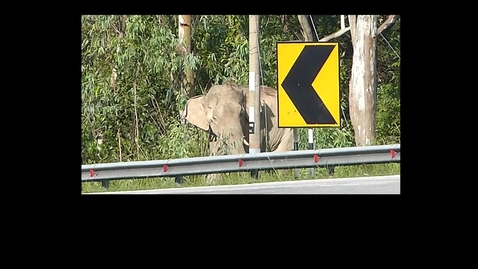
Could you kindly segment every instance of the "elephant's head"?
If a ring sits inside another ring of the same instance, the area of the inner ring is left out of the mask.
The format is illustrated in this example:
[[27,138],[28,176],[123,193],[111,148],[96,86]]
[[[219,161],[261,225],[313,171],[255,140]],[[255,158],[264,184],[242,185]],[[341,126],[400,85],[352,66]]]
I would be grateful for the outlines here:
[[249,150],[245,138],[248,138],[248,123],[247,116],[245,109],[246,96],[242,89],[233,84],[213,85],[205,96],[196,96],[187,101],[183,116],[187,121],[204,130],[209,132],[210,141],[210,155],[216,155],[243,154]]

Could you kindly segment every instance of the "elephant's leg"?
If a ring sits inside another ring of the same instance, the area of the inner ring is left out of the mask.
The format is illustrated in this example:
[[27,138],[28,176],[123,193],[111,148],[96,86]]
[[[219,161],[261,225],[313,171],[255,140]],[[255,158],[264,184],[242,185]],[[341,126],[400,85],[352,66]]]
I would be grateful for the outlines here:
[[[277,147],[274,151],[275,152],[284,152],[291,151],[293,147],[293,136],[292,129],[286,129],[283,134],[282,139]],[[281,169],[276,171],[280,178],[291,176],[290,175],[290,169]]]
[[208,184],[214,184],[220,182],[222,178],[222,174],[221,173],[218,173],[214,174],[207,174],[205,177],[207,185]]
[[[217,152],[219,151],[218,150],[220,142],[218,142],[217,137],[209,129],[209,142],[210,152],[210,156],[217,156],[221,154]],[[205,180],[207,184],[212,184],[216,183],[221,180],[223,174],[219,173],[214,173],[216,174],[209,174],[205,175]]]
[[273,151],[278,152],[282,152],[291,151],[293,147],[293,134],[292,129],[287,129],[289,130],[285,131],[279,144],[275,150]]

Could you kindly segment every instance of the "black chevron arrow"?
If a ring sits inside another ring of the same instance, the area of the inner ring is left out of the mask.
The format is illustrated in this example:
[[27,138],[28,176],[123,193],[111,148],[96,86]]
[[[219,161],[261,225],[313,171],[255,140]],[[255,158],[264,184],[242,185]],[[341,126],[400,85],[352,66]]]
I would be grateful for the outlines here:
[[281,85],[307,124],[336,124],[336,122],[314,89],[311,85],[334,48],[336,45],[320,45],[316,46],[310,45],[306,45],[295,62]]

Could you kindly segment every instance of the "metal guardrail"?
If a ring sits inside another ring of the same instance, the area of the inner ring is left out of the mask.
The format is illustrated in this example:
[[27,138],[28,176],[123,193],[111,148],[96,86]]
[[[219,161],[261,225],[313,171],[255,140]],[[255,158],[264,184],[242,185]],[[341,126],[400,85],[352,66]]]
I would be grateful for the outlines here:
[[382,163],[400,162],[400,144],[394,145],[387,145],[356,147],[324,149],[314,150],[305,150],[282,152],[266,152],[254,154],[250,154],[215,156],[162,160],[110,163],[86,165],[82,165],[82,182],[95,181],[101,181],[140,178],[153,177],[175,177],[189,175],[235,172],[249,172],[253,170],[285,169],[298,168],[323,167],[331,167],[347,165]]

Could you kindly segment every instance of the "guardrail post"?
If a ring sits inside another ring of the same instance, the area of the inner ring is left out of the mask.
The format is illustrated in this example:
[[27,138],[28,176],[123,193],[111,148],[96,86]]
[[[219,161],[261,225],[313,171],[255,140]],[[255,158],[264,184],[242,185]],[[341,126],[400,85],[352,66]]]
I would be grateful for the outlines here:
[[[298,145],[299,141],[298,136],[298,130],[297,128],[293,128],[293,140],[294,138],[293,149],[294,151],[298,151]],[[295,168],[294,171],[294,178],[297,179],[299,178],[299,169]]]
[[329,166],[328,169],[329,176],[333,176],[335,171],[335,166]]
[[[310,128],[308,130],[308,148],[309,150],[313,150],[314,148],[313,134],[313,130],[314,129]],[[313,166],[311,169],[310,167],[310,172],[311,178],[314,178],[315,176],[315,169]]]

